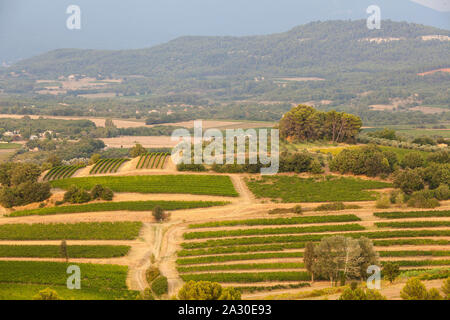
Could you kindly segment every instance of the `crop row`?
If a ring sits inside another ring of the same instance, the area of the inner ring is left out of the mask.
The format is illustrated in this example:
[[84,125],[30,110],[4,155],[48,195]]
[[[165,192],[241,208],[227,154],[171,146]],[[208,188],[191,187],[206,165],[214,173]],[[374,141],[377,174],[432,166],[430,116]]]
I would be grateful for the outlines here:
[[251,283],[256,282],[279,281],[310,281],[311,277],[308,272],[263,272],[261,273],[221,273],[199,274],[189,274],[181,275],[181,278],[185,281],[208,281],[224,283]]
[[416,221],[412,222],[387,222],[375,223],[375,225],[379,228],[425,228],[442,227],[446,227],[450,226],[450,221]]
[[175,210],[184,209],[201,208],[226,205],[226,202],[198,201],[131,201],[127,202],[115,202],[95,203],[83,205],[74,205],[53,207],[19,211],[15,211],[8,215],[14,217],[36,215],[49,215],[74,213],[95,212],[118,211],[151,211],[154,207],[159,206],[165,210]]
[[[232,238],[230,239],[217,239],[200,242],[186,242],[181,245],[185,249],[192,249],[213,247],[226,246],[243,245],[264,244],[304,242],[313,241],[319,241],[323,238],[332,236],[336,234],[325,234],[315,235],[309,234],[311,235],[303,235],[297,236],[293,235],[283,236],[259,237]],[[346,233],[345,236],[355,238],[366,237],[372,239],[405,238],[428,237],[446,237],[450,236],[450,230],[399,230],[397,231],[362,232],[358,233]]]
[[178,272],[183,273],[191,273],[209,271],[232,270],[247,270],[282,269],[301,269],[305,268],[304,263],[263,263],[259,264],[236,264],[226,265],[222,264],[214,265],[199,266],[187,267],[177,267]]
[[250,254],[228,255],[224,255],[204,256],[192,258],[177,259],[176,263],[179,265],[185,265],[209,263],[220,262],[237,261],[242,260],[258,260],[262,259],[285,258],[296,258],[303,257],[303,252],[282,252],[280,253],[264,253]]
[[51,182],[53,187],[67,190],[70,186],[74,185],[87,190],[91,190],[94,186],[99,184],[110,189],[115,192],[159,193],[199,194],[202,195],[238,196],[229,176],[203,175],[150,175],[148,176],[109,176],[65,179]]
[[176,254],[180,257],[197,256],[206,255],[211,255],[231,253],[261,252],[264,251],[282,251],[288,249],[301,249],[305,247],[305,243],[285,243],[283,244],[255,245],[253,246],[242,246],[220,247],[215,247],[203,249],[181,250]]
[[0,240],[60,240],[64,239],[69,240],[132,240],[136,239],[142,226],[142,222],[84,222],[82,223],[66,224],[62,223],[48,224],[10,224],[0,225]]
[[273,228],[253,229],[226,230],[218,231],[194,232],[184,234],[184,239],[197,239],[210,238],[227,237],[238,236],[259,235],[282,234],[307,233],[316,233],[334,231],[356,231],[365,230],[365,228],[358,224],[348,224],[344,225],[330,225],[320,226],[298,227]]
[[167,153],[148,153],[141,156],[137,164],[136,169],[163,169],[166,161],[169,154]]
[[450,251],[426,251],[414,250],[408,251],[410,250],[406,251],[380,251],[379,253],[380,257],[402,257],[421,256],[450,256]]
[[[129,251],[130,247],[128,246],[89,245],[71,245],[67,247],[68,256],[71,258],[103,258],[124,257]],[[0,245],[0,257],[25,257],[48,258],[56,258],[61,257],[60,250],[60,246],[54,245]]]
[[117,172],[120,167],[124,162],[129,161],[129,159],[100,159],[94,166],[90,171],[90,175],[100,174],[113,173]]
[[395,265],[396,264],[402,267],[419,266],[439,266],[450,265],[450,260],[446,259],[447,260],[409,260],[399,261],[395,261]]
[[305,224],[324,223],[328,223],[349,222],[360,221],[361,219],[356,216],[357,215],[350,214],[346,215],[320,216],[297,217],[287,218],[263,219],[234,220],[228,221],[223,221],[211,222],[199,224],[193,224],[188,227],[191,228],[210,228],[214,227],[237,226],[245,225],[247,226],[270,225],[284,225]]
[[82,166],[57,166],[59,167],[55,167],[48,171],[48,173],[44,176],[43,180],[45,181],[49,181],[61,179],[64,179],[72,177],[75,173],[77,171],[82,168],[84,167]]
[[385,219],[396,219],[411,218],[432,217],[450,217],[450,210],[437,211],[433,210],[434,211],[429,211],[407,212],[380,212],[374,213],[374,216]]

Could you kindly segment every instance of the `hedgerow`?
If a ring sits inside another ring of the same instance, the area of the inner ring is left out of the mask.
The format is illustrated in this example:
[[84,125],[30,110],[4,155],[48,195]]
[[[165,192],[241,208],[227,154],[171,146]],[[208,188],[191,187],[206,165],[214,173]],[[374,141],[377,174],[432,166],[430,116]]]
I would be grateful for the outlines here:
[[374,213],[374,216],[385,219],[397,219],[410,218],[431,217],[450,217],[450,210],[446,210],[440,211],[432,210],[434,211],[429,211],[407,212],[380,212]]
[[282,252],[280,253],[264,253],[250,254],[230,255],[200,256],[202,257],[189,258],[177,259],[176,262],[179,265],[202,264],[204,263],[225,262],[229,261],[250,260],[270,259],[275,258],[294,258],[303,257],[303,252]]
[[8,224],[0,225],[0,240],[60,240],[64,239],[69,240],[132,240],[136,239],[142,226],[142,222],[92,222],[84,223],[65,224],[61,223],[57,224]]
[[10,217],[14,217],[36,215],[49,215],[75,213],[92,212],[117,211],[150,211],[157,206],[159,206],[165,210],[173,210],[212,207],[213,206],[222,206],[228,204],[225,202],[199,201],[131,201],[127,202],[118,202],[96,203],[83,205],[67,206],[63,206],[35,209],[31,210],[15,211],[9,214]]
[[207,281],[223,283],[247,283],[256,282],[279,281],[310,281],[311,277],[308,272],[263,272],[261,273],[222,273],[200,274],[191,274],[181,275],[181,278],[185,281]]
[[[128,254],[130,247],[126,246],[92,245],[91,245],[71,245],[67,246],[68,256],[71,258],[105,258],[122,257]],[[50,258],[57,258],[61,257],[60,251],[60,247],[56,245],[0,245],[0,257],[27,257]]]
[[229,230],[215,231],[197,232],[185,233],[184,236],[185,239],[199,239],[206,238],[229,237],[236,236],[259,235],[281,234],[304,233],[317,233],[331,231],[354,231],[365,230],[365,228],[358,224],[347,224],[345,225],[335,225],[303,227],[270,228],[258,229],[249,229]]
[[228,221],[223,221],[211,222],[199,224],[193,224],[189,225],[189,228],[206,228],[228,226],[235,226],[244,225],[248,226],[267,225],[285,225],[304,224],[325,223],[348,222],[360,221],[361,219],[354,215],[351,214],[347,215],[321,216],[296,217],[290,218],[261,219],[236,220]]
[[260,264],[234,264],[226,265],[222,264],[214,265],[199,266],[187,267],[177,267],[178,272],[183,273],[191,273],[207,271],[230,270],[251,270],[256,269],[254,270],[263,269],[302,269],[305,267],[303,263],[264,263]]

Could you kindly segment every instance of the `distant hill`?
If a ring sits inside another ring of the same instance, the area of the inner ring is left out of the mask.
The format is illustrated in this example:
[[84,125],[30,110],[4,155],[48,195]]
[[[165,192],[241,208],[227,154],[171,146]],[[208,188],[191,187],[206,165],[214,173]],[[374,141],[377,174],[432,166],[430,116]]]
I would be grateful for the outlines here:
[[149,77],[179,77],[184,78],[218,76],[307,76],[328,77],[338,72],[375,72],[405,70],[417,72],[436,67],[446,67],[450,65],[449,51],[450,41],[424,41],[420,37],[431,35],[450,36],[449,31],[413,24],[384,21],[382,30],[369,30],[365,25],[366,21],[330,21],[328,22],[316,22],[295,28],[287,32],[265,36],[237,37],[182,37],[162,45],[140,50],[108,51],[69,49],[56,50],[20,62],[12,66],[9,71],[21,72],[23,70],[27,73],[40,78],[53,78],[75,74],[84,74],[89,76],[104,75],[141,75]]

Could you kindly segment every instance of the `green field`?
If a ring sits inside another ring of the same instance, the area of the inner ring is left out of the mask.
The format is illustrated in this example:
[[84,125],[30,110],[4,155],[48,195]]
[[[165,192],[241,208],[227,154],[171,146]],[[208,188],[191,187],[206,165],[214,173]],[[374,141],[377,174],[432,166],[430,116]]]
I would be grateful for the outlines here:
[[[92,245],[71,245],[67,246],[68,258],[107,258],[122,257],[128,254],[131,247],[127,246]],[[0,257],[22,257],[45,258],[61,258],[60,246],[54,245],[0,245]]]
[[392,187],[389,183],[351,178],[339,177],[341,178],[328,176],[323,179],[306,178],[301,178],[294,176],[265,176],[260,179],[253,178],[247,179],[247,184],[250,190],[259,198],[269,198],[275,201],[279,200],[287,203],[310,202],[347,201],[353,201],[376,200],[375,192],[366,190],[377,189]]
[[184,209],[203,208],[215,206],[222,206],[228,204],[225,202],[197,201],[131,201],[129,202],[117,202],[97,203],[82,205],[74,205],[53,207],[30,210],[16,211],[9,214],[10,217],[14,217],[36,215],[50,215],[76,213],[118,211],[151,211],[154,207],[159,206],[165,210],[175,210]]
[[99,184],[116,192],[158,193],[196,194],[201,195],[229,196],[236,197],[238,194],[228,176],[206,175],[156,175],[152,176],[132,176],[116,177],[118,176],[102,177],[74,178],[50,182],[54,188],[59,188],[67,190],[70,186],[74,185],[89,190]]
[[60,240],[64,239],[69,240],[132,240],[136,239],[142,226],[142,222],[109,222],[95,223],[56,224],[10,224],[0,225],[0,240]]
[[53,262],[11,261],[0,261],[0,299],[30,299],[41,290],[51,287],[59,293],[64,299],[132,299],[136,297],[137,292],[128,291],[126,285],[127,271],[128,267],[122,266],[110,265],[76,264],[80,267],[81,275],[81,290],[68,290],[66,284],[68,276],[67,269],[70,264]]
[[406,218],[439,217],[450,217],[450,210],[444,210],[440,211],[435,210],[431,211],[422,211],[400,212],[380,212],[374,213],[374,216],[385,219],[401,219]]
[[0,143],[0,149],[18,149],[22,147],[22,145],[21,144],[11,143]]

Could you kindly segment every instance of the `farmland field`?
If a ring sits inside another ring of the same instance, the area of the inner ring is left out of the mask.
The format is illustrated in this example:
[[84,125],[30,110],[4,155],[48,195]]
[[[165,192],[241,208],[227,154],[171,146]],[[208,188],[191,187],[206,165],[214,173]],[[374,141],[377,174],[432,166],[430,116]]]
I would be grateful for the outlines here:
[[[28,257],[51,258],[61,258],[60,248],[59,246],[51,245],[0,245],[0,257]],[[120,257],[124,256],[129,252],[130,248],[129,246],[109,246],[105,245],[99,246],[88,246],[72,245],[67,247],[68,255],[71,258],[105,258]]]
[[323,179],[318,179],[310,178],[306,179],[293,176],[279,176],[275,177],[262,177],[261,179],[251,178],[247,180],[247,184],[250,190],[259,198],[268,198],[274,200],[279,200],[292,203],[301,202],[316,202],[339,201],[352,201],[375,200],[375,193],[367,190],[387,188],[391,186],[389,183],[351,178],[338,178],[329,176]]
[[51,182],[52,186],[56,188],[67,189],[72,185],[76,185],[87,190],[91,189],[96,185],[100,184],[116,192],[158,193],[171,193],[188,194],[211,195],[236,197],[238,195],[229,177],[227,176],[201,175],[158,175],[156,176],[123,176],[98,177],[76,178],[67,179]]
[[11,261],[0,261],[0,299],[5,299],[9,298],[18,299],[31,299],[38,291],[50,286],[58,291],[61,296],[67,299],[73,297],[79,299],[113,299],[122,298],[133,299],[138,293],[127,290],[126,283],[127,267],[123,266],[109,265],[78,264],[82,274],[80,290],[68,290],[66,286],[67,276],[66,269],[71,264],[53,262]]

